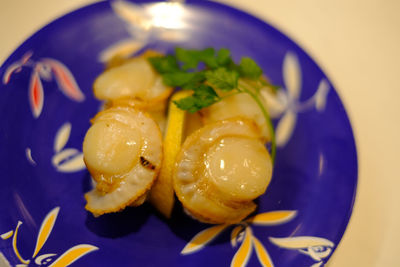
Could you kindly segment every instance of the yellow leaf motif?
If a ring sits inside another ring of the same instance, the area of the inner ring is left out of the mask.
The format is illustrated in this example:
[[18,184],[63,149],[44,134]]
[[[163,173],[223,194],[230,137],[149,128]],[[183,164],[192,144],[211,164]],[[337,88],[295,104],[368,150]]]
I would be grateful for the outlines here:
[[181,252],[181,254],[187,254],[195,252],[203,248],[204,246],[210,242],[229,226],[230,225],[224,224],[222,225],[217,225],[206,229],[202,231],[192,238],[191,240],[184,248]]
[[[275,267],[267,251],[261,242],[255,237],[253,235],[251,227],[252,224],[262,226],[278,225],[290,221],[297,215],[297,211],[284,210],[282,211],[274,211],[258,214],[250,218],[235,225],[219,225],[211,227],[197,234],[185,247],[181,252],[181,254],[188,254],[200,250],[226,228],[230,226],[235,226],[232,230],[230,240],[232,247],[236,247],[238,243],[242,242],[231,262],[231,267],[242,267],[247,264],[252,252],[253,246],[257,254],[258,259],[262,266],[269,267]],[[326,252],[322,252],[318,250],[320,248],[311,248],[313,249],[312,253],[322,258]],[[299,251],[305,254],[307,251]]]
[[245,237],[240,247],[234,256],[231,263],[231,267],[242,267],[246,265],[250,257],[252,249],[252,232],[250,227],[247,227],[245,233]]
[[29,264],[30,260],[26,260],[22,258],[18,250],[17,245],[17,240],[18,230],[20,226],[23,223],[20,221],[18,221],[18,223],[14,233],[12,243],[14,252],[17,257],[21,262],[21,263],[25,264]]
[[3,240],[5,240],[11,237],[12,237],[13,233],[14,233],[13,230],[10,231],[1,235],[0,236]]
[[32,258],[34,258],[43,246],[47,240],[52,230],[59,211],[59,207],[56,207],[48,213],[43,222],[39,231],[35,249]]
[[297,212],[295,211],[271,211],[273,212],[269,212],[258,214],[248,219],[247,222],[251,223],[251,224],[264,226],[275,225],[281,224],[291,220],[292,219],[296,216]]
[[242,230],[243,230],[243,226],[241,225],[236,226],[232,231],[231,234],[231,245],[234,247],[236,247],[237,243],[237,237]]
[[[15,229],[8,232],[0,235],[1,239],[8,239],[12,237],[12,245],[14,252],[15,256],[19,259],[20,263],[15,265],[18,267],[26,267],[33,259],[36,265],[46,265],[52,261],[56,254],[52,253],[42,254],[44,255],[37,256],[45,244],[51,233],[55,224],[60,208],[56,207],[47,214],[44,219],[40,227],[33,255],[31,260],[25,260],[21,255],[18,250],[17,245],[17,239],[19,227],[23,224],[19,220]],[[85,244],[81,244],[71,248],[62,255],[54,262],[49,266],[61,267],[65,267],[69,265],[86,254],[98,249],[97,247],[91,245]],[[0,256],[2,255],[0,252]],[[1,256],[0,259],[1,262]]]
[[270,257],[267,251],[263,245],[257,238],[253,236],[253,242],[257,256],[258,256],[259,261],[263,267],[274,267],[274,266]]
[[83,256],[89,253],[98,249],[97,247],[91,245],[85,244],[82,244],[75,246],[68,250],[63,254],[54,262],[48,267],[63,267],[67,266],[71,264]]

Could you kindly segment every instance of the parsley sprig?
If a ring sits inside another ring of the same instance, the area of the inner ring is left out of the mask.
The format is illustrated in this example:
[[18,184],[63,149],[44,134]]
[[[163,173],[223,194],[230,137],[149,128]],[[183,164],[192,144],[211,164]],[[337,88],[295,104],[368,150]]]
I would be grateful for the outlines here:
[[274,162],[276,150],[274,130],[271,120],[267,111],[260,98],[260,88],[267,86],[275,90],[279,88],[267,82],[262,76],[262,70],[255,61],[248,57],[243,57],[238,65],[234,62],[228,49],[223,48],[216,51],[212,48],[208,48],[201,50],[192,50],[176,47],[174,55],[151,57],[148,59],[156,71],[162,75],[163,81],[167,86],[176,87],[193,91],[192,95],[174,102],[178,108],[193,113],[220,101],[228,95],[242,93],[246,93],[251,96],[262,112],[268,126],[271,138],[271,157]]

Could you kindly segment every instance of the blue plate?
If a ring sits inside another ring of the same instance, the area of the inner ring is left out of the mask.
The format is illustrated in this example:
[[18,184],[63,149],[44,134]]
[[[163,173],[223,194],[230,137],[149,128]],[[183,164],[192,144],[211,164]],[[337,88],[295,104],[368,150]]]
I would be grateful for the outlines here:
[[[0,261],[11,265],[92,266],[205,266],[261,266],[323,266],[336,248],[346,228],[353,207],[357,180],[357,157],[351,126],[343,106],[332,84],[315,62],[297,45],[282,33],[266,23],[243,12],[221,4],[200,0],[187,2],[183,5],[172,3],[154,3],[147,1],[123,2],[101,2],[85,7],[66,15],[43,28],[21,45],[6,61],[0,69],[0,148],[1,185],[0,190]],[[83,164],[81,146],[91,118],[98,111],[100,104],[94,97],[91,89],[94,79],[104,68],[104,63],[119,51],[127,54],[150,48],[171,52],[176,45],[188,48],[228,47],[236,60],[248,55],[256,60],[273,83],[282,87],[276,96],[266,95],[276,127],[278,149],[273,179],[265,194],[260,198],[258,211],[240,224],[215,226],[198,223],[184,214],[178,204],[171,220],[165,220],[148,204],[95,218],[84,209],[85,203],[83,196],[91,187],[90,177]]]

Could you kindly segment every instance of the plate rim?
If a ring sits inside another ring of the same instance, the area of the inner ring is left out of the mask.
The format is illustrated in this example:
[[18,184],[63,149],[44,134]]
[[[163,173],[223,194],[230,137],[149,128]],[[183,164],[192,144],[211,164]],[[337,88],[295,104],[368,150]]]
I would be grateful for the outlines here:
[[[299,49],[315,66],[316,68],[328,78],[329,82],[332,86],[334,91],[338,98],[346,119],[346,123],[349,127],[351,138],[352,148],[354,151],[354,159],[356,163],[354,167],[355,177],[353,177],[354,185],[352,192],[351,204],[348,208],[348,213],[344,216],[345,220],[339,228],[341,233],[330,256],[328,257],[327,262],[328,262],[342,241],[345,234],[349,229],[349,225],[351,221],[358,195],[359,177],[359,148],[355,135],[351,117],[342,100],[340,93],[336,88],[330,77],[321,65],[314,59],[314,55],[300,44],[298,40],[294,40],[291,36],[280,29],[278,25],[272,23],[266,19],[234,6],[230,6],[229,3],[212,1],[192,0],[187,0],[183,4],[196,5],[203,7],[210,8],[216,7],[220,9],[228,10],[228,13],[234,12],[246,17],[246,20],[255,21],[270,28],[282,37],[292,45]],[[75,15],[83,10],[89,10],[96,6],[108,4],[113,0],[106,0],[104,1],[96,1],[89,3],[67,12],[60,16],[53,19],[44,25],[41,26],[21,42],[12,48],[12,52],[5,58],[0,67],[0,73],[3,73],[4,69],[22,48],[25,45],[30,42],[38,34],[43,31],[45,31],[54,24],[65,19],[65,17]],[[142,0],[137,1],[133,0],[124,0],[126,1],[138,3],[152,3],[163,2],[165,1]]]

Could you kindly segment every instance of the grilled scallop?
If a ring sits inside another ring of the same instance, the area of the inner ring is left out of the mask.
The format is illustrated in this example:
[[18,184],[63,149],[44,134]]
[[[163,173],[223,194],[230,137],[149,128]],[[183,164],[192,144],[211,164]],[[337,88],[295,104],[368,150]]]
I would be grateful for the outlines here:
[[132,105],[140,109],[158,109],[165,108],[165,102],[173,90],[172,88],[164,85],[161,76],[155,72],[145,56],[128,59],[122,64],[112,68],[108,69],[96,78],[93,86],[94,94],[97,99],[109,102],[113,105],[121,103]]
[[83,144],[84,161],[97,186],[85,195],[87,202],[86,209],[90,211],[95,215],[119,211],[130,205],[138,205],[143,202],[146,194],[154,182],[160,168],[162,157],[162,140],[160,131],[157,125],[146,113],[127,106],[120,106],[107,109],[97,114],[92,121],[92,125],[87,132]]
[[117,64],[115,64],[100,75],[95,81],[93,87],[95,96],[97,99],[105,101],[104,109],[117,106],[130,106],[148,112],[158,125],[163,133],[166,121],[166,117],[165,113],[167,100],[174,89],[164,85],[162,81],[162,77],[154,71],[147,59],[149,57],[161,55],[154,51],[149,50],[138,57],[122,60]]
[[261,130],[261,134],[264,142],[270,141],[270,136],[268,126],[265,120],[265,118],[260,109],[251,97],[251,96],[245,93],[235,94],[236,95],[229,96],[223,99],[219,102],[212,105],[200,111],[204,123],[207,124],[215,122],[221,120],[232,118],[239,116],[245,117],[254,121]]
[[165,127],[167,119],[166,112],[166,103],[162,102],[158,103],[155,105],[150,105],[150,103],[139,102],[136,100],[132,98],[122,98],[111,101],[105,102],[103,106],[102,110],[108,109],[114,107],[123,106],[127,106],[147,112],[151,117],[157,124],[161,131],[163,135],[164,133]]
[[235,118],[206,125],[193,133],[186,139],[178,156],[173,175],[174,188],[177,196],[188,213],[200,221],[210,223],[235,223],[241,221],[256,209],[256,204],[252,201],[264,193],[271,179],[272,173],[272,164],[270,156],[261,139],[260,131],[253,121],[241,118]]

